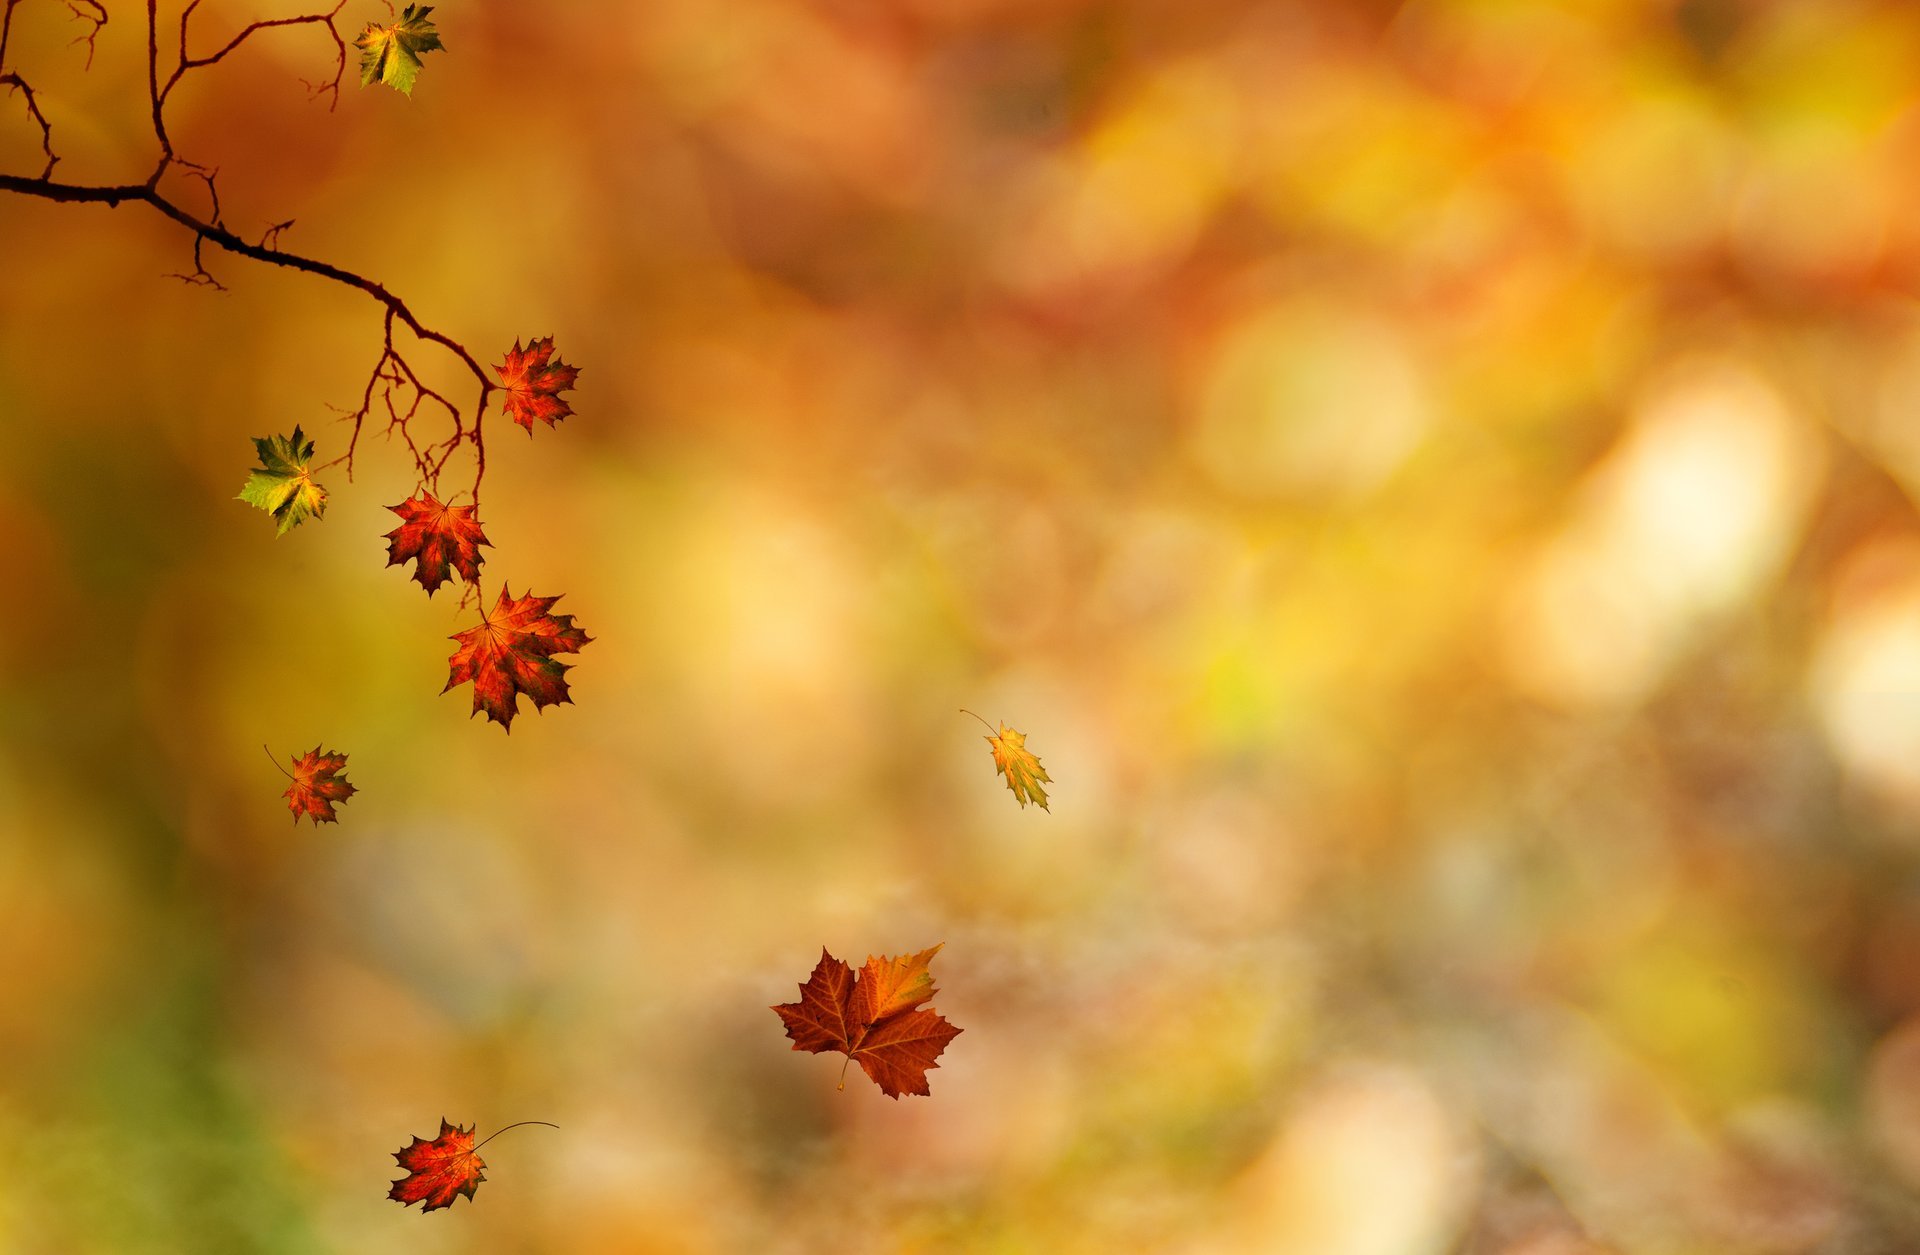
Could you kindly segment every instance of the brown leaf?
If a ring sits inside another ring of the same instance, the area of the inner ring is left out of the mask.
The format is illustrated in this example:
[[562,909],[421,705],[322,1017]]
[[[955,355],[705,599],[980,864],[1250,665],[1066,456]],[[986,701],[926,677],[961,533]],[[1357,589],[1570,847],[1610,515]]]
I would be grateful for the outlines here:
[[930,1094],[926,1072],[934,1067],[947,1044],[962,1031],[929,1008],[918,1009],[936,993],[928,967],[940,944],[916,954],[894,958],[869,956],[857,977],[849,966],[825,950],[808,981],[801,985],[800,1002],[771,1007],[781,1019],[796,1051],[842,1053],[855,1060],[888,1097]]

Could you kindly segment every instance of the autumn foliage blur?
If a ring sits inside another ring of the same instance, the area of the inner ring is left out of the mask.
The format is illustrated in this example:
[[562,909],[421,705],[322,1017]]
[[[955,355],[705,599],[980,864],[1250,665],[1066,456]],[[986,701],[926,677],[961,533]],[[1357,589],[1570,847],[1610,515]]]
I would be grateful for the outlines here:
[[[233,498],[250,438],[301,428],[331,459],[382,347],[377,308],[314,278],[233,261],[219,293],[178,283],[191,241],[149,210],[0,201],[0,969],[0,1246],[25,1252],[1296,1252],[1304,1255],[1893,1252],[1920,1241],[1920,14],[1897,0],[762,0],[526,5],[436,5],[443,40],[414,87],[307,100],[333,50],[278,32],[175,98],[177,140],[219,171],[226,220],[376,276],[467,345],[552,334],[590,397],[557,430],[489,442],[486,585],[561,590],[595,641],[567,703],[502,736],[441,684],[449,637],[481,617],[381,566],[415,467],[370,429],[353,480],[328,472],[326,514],[284,534]],[[964,1027],[925,1097],[896,1102],[791,1049],[770,1013],[818,954],[903,953],[941,938],[939,1011]],[[14,17],[73,179],[144,177],[144,48],[117,10],[88,71],[58,0],[24,0]],[[393,1150],[444,1113],[488,1129],[537,1114],[561,1130],[489,1146],[487,1189],[430,1219],[383,1200]],[[290,828],[261,744],[350,748],[355,794],[335,824]],[[962,705],[1020,728],[1060,782],[1047,813],[1010,799]],[[39,170],[38,130],[0,97],[0,171]],[[207,0],[195,21],[240,23],[274,6]]]

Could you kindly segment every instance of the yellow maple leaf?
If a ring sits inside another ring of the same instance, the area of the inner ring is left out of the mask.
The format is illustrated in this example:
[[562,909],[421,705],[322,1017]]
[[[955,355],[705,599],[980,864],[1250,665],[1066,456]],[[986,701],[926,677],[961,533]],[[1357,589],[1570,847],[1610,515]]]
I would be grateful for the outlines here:
[[[1037,803],[1045,810],[1049,810],[1047,796],[1041,785],[1052,781],[1036,755],[1025,748],[1025,735],[1001,722],[997,733],[984,737],[990,746],[996,771],[1004,776],[1007,784],[1023,808],[1030,801]],[[962,713],[973,715],[992,731],[993,725],[974,713],[963,709]]]

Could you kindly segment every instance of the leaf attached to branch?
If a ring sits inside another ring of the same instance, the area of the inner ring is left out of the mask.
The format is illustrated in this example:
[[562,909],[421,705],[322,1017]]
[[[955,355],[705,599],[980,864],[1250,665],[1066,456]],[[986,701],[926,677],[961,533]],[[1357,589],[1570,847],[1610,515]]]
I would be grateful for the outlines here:
[[323,486],[312,479],[313,440],[304,437],[300,427],[296,425],[291,437],[254,438],[260,466],[252,471],[237,498],[268,512],[278,523],[276,535],[280,535],[309,519],[323,517],[327,494]]
[[501,365],[494,367],[505,395],[503,407],[512,420],[532,433],[534,420],[543,421],[550,427],[573,413],[568,403],[556,394],[572,388],[579,373],[578,368],[564,364],[555,357],[552,337],[544,337],[529,341],[524,351],[517,339]]
[[841,1052],[856,1061],[888,1097],[931,1094],[925,1072],[938,1066],[937,1059],[948,1043],[962,1031],[930,1008],[921,1008],[936,992],[929,966],[940,944],[916,954],[897,957],[869,957],[858,975],[845,963],[824,950],[809,980],[800,986],[800,1002],[773,1006],[797,1052]]
[[362,87],[380,81],[410,96],[421,67],[420,57],[428,52],[445,50],[438,33],[428,16],[434,7],[409,4],[393,25],[382,25],[370,22],[354,42],[361,52]]
[[591,640],[568,616],[549,613],[561,596],[511,598],[504,583],[492,611],[484,614],[481,624],[452,636],[460,645],[450,660],[450,677],[442,693],[464,682],[474,684],[473,713],[484,712],[509,731],[520,693],[532,699],[536,711],[550,704],[571,702],[565,673],[570,668],[553,657],[557,653],[576,652]]
[[483,558],[477,547],[489,544],[476,517],[476,506],[447,506],[430,494],[424,492],[388,508],[402,518],[402,525],[384,536],[390,541],[388,566],[416,561],[414,577],[430,595],[449,578],[450,569],[468,583],[477,583]]

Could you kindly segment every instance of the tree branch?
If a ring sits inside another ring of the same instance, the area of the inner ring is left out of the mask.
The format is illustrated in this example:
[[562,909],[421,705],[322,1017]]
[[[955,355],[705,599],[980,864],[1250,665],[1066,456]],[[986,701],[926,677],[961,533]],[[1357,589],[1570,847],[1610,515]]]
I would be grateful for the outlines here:
[[[0,190],[60,203],[118,205],[132,201],[146,204],[193,234],[193,271],[171,275],[191,284],[225,289],[202,262],[207,242],[238,257],[310,274],[361,291],[384,309],[384,345],[356,412],[344,416],[354,424],[346,453],[341,457],[351,478],[361,428],[379,400],[388,414],[387,437],[399,432],[407,444],[422,484],[433,491],[449,460],[463,443],[473,445],[476,471],[471,492],[476,505],[485,467],[483,416],[496,383],[462,343],[423,324],[403,300],[383,284],[348,269],[278,247],[280,236],[293,221],[270,225],[255,243],[227,228],[213,170],[178,155],[168,130],[165,111],[173,92],[189,72],[215,66],[263,30],[307,25],[324,27],[336,47],[336,69],[331,83],[307,84],[312,95],[329,94],[334,108],[346,66],[346,43],[335,24],[346,0],[325,11],[251,22],[209,55],[195,57],[189,50],[189,25],[202,0],[189,0],[180,15],[173,68],[161,79],[158,0],[146,0],[148,109],[160,156],[144,182],[135,184],[77,184],[54,180],[52,171],[59,160],[52,143],[52,126],[31,86],[5,62],[14,13],[25,0],[0,0],[0,83],[24,96],[29,118],[39,127],[46,164],[37,177],[0,173]],[[459,406],[424,382],[393,343],[396,320],[418,340],[435,344],[453,356],[473,378],[476,388],[472,422],[468,425]],[[208,217],[198,216],[161,190],[162,177],[176,164],[206,185],[211,207]],[[444,409],[453,427],[446,439],[421,447],[408,426],[425,403]],[[108,19],[101,0],[65,0],[74,15],[92,26],[77,42],[86,41],[90,66],[95,38]]]

